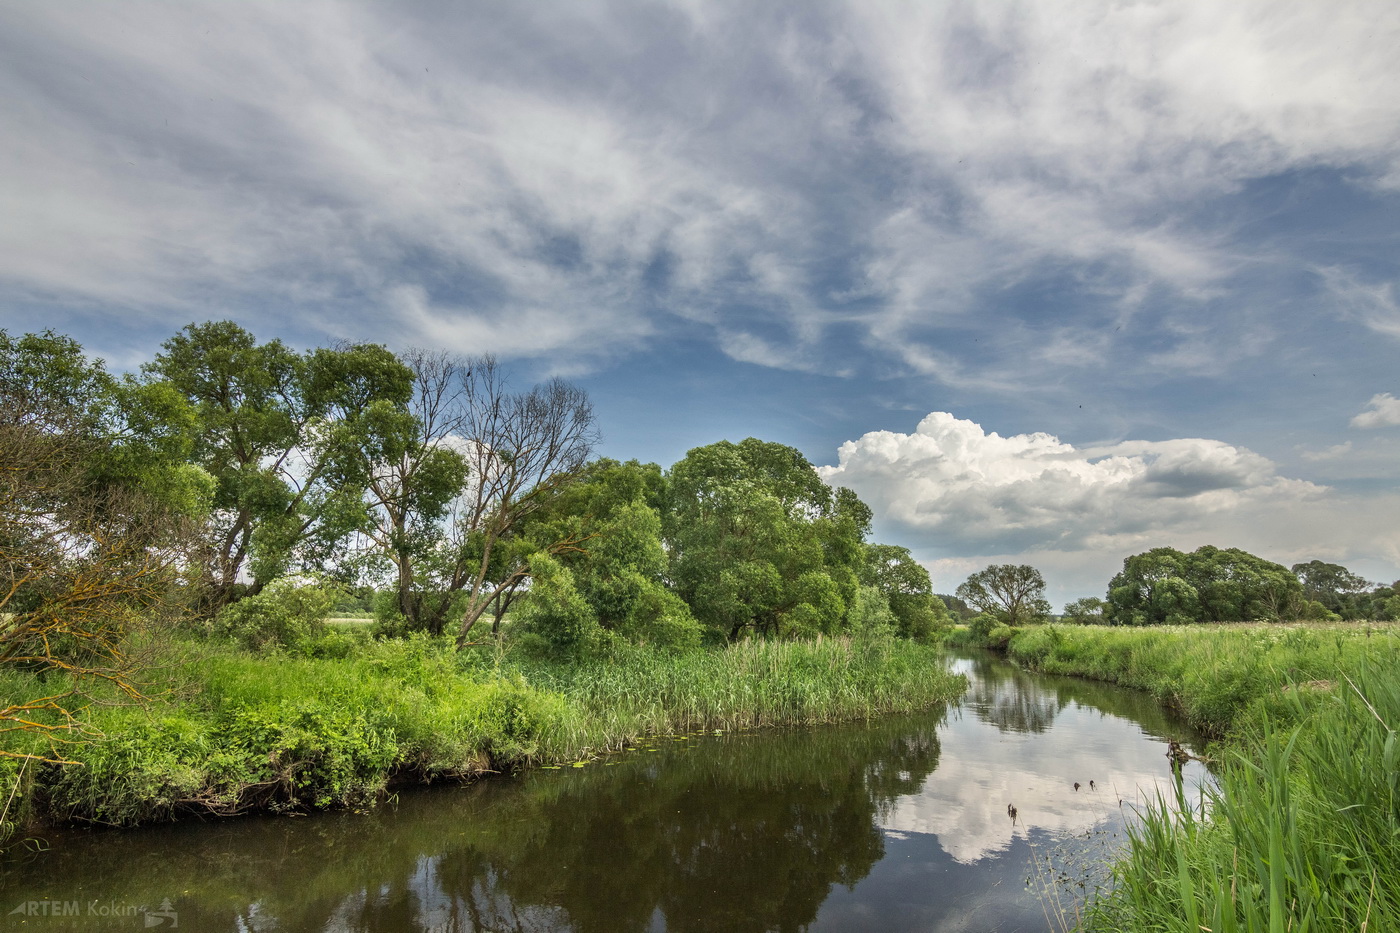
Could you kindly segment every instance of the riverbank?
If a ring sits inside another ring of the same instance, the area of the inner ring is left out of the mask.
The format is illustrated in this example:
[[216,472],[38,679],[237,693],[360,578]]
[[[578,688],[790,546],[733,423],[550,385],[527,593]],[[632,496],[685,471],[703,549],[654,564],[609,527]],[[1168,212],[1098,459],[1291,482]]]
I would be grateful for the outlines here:
[[1146,690],[1221,741],[1211,750],[1219,786],[1202,800],[1154,808],[1132,833],[1129,851],[1115,867],[1116,890],[1092,904],[1083,925],[1086,930],[1345,931],[1400,929],[1400,875],[1393,867],[1400,823],[1400,625],[1331,624],[1154,627],[1040,626],[1018,631],[1005,647],[1009,656],[1032,670],[1100,679]]
[[[558,665],[516,658],[487,648],[458,654],[445,642],[417,639],[363,644],[344,658],[261,657],[217,644],[193,641],[174,645],[168,697],[146,706],[93,706],[87,719],[103,738],[59,746],[69,764],[0,762],[0,786],[13,795],[0,834],[25,822],[86,822],[123,826],[196,814],[224,815],[362,805],[378,798],[393,781],[458,780],[545,763],[573,763],[628,747],[646,735],[835,722],[928,708],[958,697],[966,681],[947,672],[937,649],[901,640],[824,639],[785,643],[750,642],[678,655],[623,645],[605,660],[583,665]],[[47,688],[13,679],[6,686],[16,695]]]

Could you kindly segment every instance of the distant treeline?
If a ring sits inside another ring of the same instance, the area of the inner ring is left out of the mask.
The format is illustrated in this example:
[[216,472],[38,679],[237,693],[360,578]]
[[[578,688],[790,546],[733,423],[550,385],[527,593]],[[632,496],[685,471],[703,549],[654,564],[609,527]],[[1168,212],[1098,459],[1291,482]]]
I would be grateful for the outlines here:
[[1317,560],[1295,564],[1291,569],[1238,549],[1204,546],[1188,553],[1164,546],[1125,558],[1123,570],[1110,580],[1106,600],[1087,598],[1067,604],[1065,616],[1070,621],[1129,625],[1256,621],[1339,621],[1400,619],[1400,581],[1387,585],[1374,585],[1342,566]]

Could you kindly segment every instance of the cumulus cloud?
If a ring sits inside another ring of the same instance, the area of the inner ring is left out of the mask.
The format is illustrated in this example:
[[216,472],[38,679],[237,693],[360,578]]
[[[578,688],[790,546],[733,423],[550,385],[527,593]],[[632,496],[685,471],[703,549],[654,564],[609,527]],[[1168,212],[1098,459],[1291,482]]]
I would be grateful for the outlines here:
[[852,487],[883,517],[948,550],[975,553],[1028,551],[1034,549],[1077,550],[1129,547],[1211,516],[1239,513],[1262,505],[1277,510],[1321,495],[1325,487],[1278,475],[1272,462],[1255,452],[1215,440],[1190,438],[1161,441],[1128,441],[1104,446],[1077,448],[1043,432],[1005,437],[945,412],[933,412],[922,420],[912,435],[880,430],[840,445],[837,464],[820,470],[827,483]]
[[1400,425],[1400,399],[1388,393],[1381,393],[1373,396],[1368,403],[1368,408],[1352,418],[1350,422],[1352,427],[1366,429]]

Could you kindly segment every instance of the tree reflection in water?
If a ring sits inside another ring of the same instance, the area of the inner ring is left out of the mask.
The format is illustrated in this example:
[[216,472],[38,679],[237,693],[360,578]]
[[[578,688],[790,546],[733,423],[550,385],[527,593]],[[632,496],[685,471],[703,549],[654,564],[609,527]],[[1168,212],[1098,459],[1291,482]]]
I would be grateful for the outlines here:
[[[940,716],[750,736],[658,739],[654,747],[576,769],[539,772],[468,787],[405,792],[396,808],[385,806],[364,815],[327,814],[310,821],[259,818],[214,826],[181,825],[105,836],[101,845],[76,845],[61,839],[45,859],[18,866],[6,889],[54,891],[48,878],[82,878],[82,897],[142,903],[187,892],[180,906],[182,926],[194,929],[401,933],[405,931],[605,931],[798,930],[810,925],[834,885],[855,886],[885,854],[879,819],[901,794],[916,793],[938,765]],[[51,931],[105,929],[78,919],[45,924]]]
[[[470,925],[449,925],[449,929],[541,928],[522,921],[521,912],[540,919],[538,908],[559,907],[568,918],[564,926],[579,931],[646,930],[659,913],[670,930],[796,930],[811,924],[833,884],[853,885],[866,876],[885,851],[876,818],[899,794],[917,791],[939,763],[935,721],[921,732],[875,726],[854,742],[851,730],[814,730],[753,741],[711,742],[669,754],[662,761],[629,762],[558,780],[536,780],[510,822],[499,822],[468,846],[443,855],[437,866],[437,884],[472,917]],[[510,917],[497,914],[503,896],[509,901]]]
[[1001,662],[993,661],[990,655],[970,660],[972,675],[969,689],[962,700],[962,706],[973,711],[978,718],[1005,732],[1041,734],[1049,730],[1064,703],[1056,691],[1041,688],[1034,676]]

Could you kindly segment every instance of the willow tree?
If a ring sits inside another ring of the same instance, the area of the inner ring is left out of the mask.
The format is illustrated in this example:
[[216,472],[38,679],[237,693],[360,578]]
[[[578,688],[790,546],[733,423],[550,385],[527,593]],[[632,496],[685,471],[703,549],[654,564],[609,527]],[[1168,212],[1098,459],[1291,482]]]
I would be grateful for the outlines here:
[[[604,632],[631,642],[681,650],[699,644],[702,630],[684,601],[666,585],[668,561],[662,538],[663,476],[656,464],[622,463],[605,459],[589,463],[576,482],[559,491],[525,528],[523,538],[530,543],[531,593],[519,628],[535,635],[556,655],[585,654],[592,643],[602,643]],[[569,547],[548,549],[549,542],[569,542]]]
[[862,583],[874,588],[884,596],[894,617],[896,633],[903,637],[921,640],[930,638],[937,629],[952,624],[945,603],[933,594],[931,580],[927,569],[915,561],[907,548],[892,545],[872,544],[866,547],[866,557],[861,574]]
[[293,569],[300,558],[325,559],[353,526],[360,491],[332,478],[345,475],[338,470],[376,420],[375,406],[403,406],[411,391],[411,373],[390,351],[375,345],[348,345],[301,354],[275,340],[262,343],[233,321],[192,324],[163,344],[161,353],[145,369],[149,385],[170,387],[188,402],[195,414],[192,459],[212,476],[216,484],[207,577],[212,608],[261,589],[269,582]]
[[[574,481],[590,457],[597,438],[594,411],[585,391],[559,378],[552,379],[525,392],[510,392],[504,373],[490,356],[473,360],[464,379],[463,453],[469,470],[467,486],[455,504],[451,523],[455,544],[464,558],[466,600],[457,635],[458,648],[465,645],[474,626],[502,590],[528,572],[528,566],[512,566],[492,580],[492,560],[501,546],[558,491]],[[568,539],[544,543],[552,552],[572,546]]]
[[360,437],[360,466],[345,471],[346,483],[361,488],[361,531],[394,576],[395,610],[411,629],[440,633],[453,623],[458,646],[465,645],[482,615],[530,576],[530,557],[535,551],[556,552],[569,546],[569,540],[537,540],[522,533],[531,518],[576,477],[589,458],[596,437],[593,410],[584,391],[558,378],[522,392],[511,392],[503,371],[493,357],[468,358],[427,351],[409,351],[402,356],[412,375],[412,392],[403,410],[382,409],[373,414],[374,425]]

